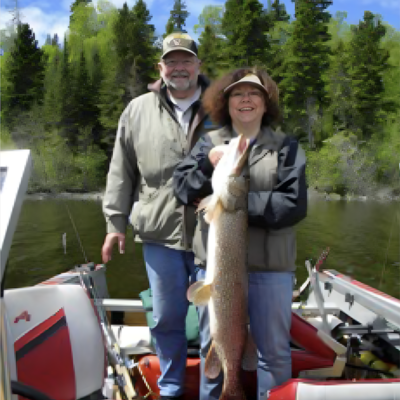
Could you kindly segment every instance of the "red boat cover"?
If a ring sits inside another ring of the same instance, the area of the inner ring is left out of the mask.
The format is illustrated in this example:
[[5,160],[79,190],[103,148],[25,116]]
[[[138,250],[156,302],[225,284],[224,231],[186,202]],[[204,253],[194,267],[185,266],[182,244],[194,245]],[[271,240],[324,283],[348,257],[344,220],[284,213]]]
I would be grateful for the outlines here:
[[[76,396],[76,387],[72,351],[70,343],[70,339],[64,310],[61,308],[58,312],[29,331],[14,343],[14,347],[16,355],[18,381],[25,384],[33,387],[55,400],[75,400]],[[26,398],[19,396],[21,400]]]

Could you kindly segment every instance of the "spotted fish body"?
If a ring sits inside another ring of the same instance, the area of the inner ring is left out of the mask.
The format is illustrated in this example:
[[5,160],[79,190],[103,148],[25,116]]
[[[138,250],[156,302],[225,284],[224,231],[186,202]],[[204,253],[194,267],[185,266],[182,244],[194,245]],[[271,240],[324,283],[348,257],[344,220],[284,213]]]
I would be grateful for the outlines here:
[[248,220],[247,209],[248,183],[242,173],[243,167],[248,157],[249,149],[249,141],[242,136],[232,140],[227,150],[216,167],[212,177],[213,195],[203,200],[198,209],[205,209],[205,220],[210,224],[209,228],[207,248],[207,268],[205,281],[193,284],[188,291],[188,299],[199,305],[208,305],[209,310],[212,345],[207,356],[205,366],[205,374],[210,378],[218,377],[222,367],[224,374],[224,384],[220,400],[244,400],[245,396],[240,380],[240,371],[245,357],[245,364],[253,364],[252,368],[243,364],[246,369],[254,369],[256,361],[256,351],[250,339],[247,328],[248,313],[247,306],[248,281],[247,274],[247,238]]

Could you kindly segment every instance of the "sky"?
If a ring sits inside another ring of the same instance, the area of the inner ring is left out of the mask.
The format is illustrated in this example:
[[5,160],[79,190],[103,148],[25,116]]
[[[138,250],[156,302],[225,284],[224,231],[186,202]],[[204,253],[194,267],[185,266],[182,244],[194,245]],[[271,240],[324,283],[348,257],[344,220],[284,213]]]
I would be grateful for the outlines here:
[[[11,20],[12,16],[9,10],[13,8],[17,1],[21,14],[21,21],[30,25],[40,46],[44,44],[48,33],[52,35],[57,33],[61,43],[68,27],[70,14],[70,7],[74,0],[2,0],[0,8],[0,29],[4,29]],[[346,22],[350,24],[356,24],[363,19],[364,11],[368,10],[375,14],[380,14],[384,21],[400,31],[400,0],[333,0],[333,4],[326,9],[334,16],[337,11],[347,11],[347,17]],[[160,35],[164,33],[166,24],[175,0],[145,0],[152,16],[151,23],[156,27],[156,33]],[[187,9],[190,14],[187,20],[184,29],[197,40],[199,35],[193,32],[193,26],[198,23],[198,17],[205,5],[223,5],[225,0],[186,0]],[[135,4],[136,0],[108,0],[118,8],[126,1],[130,8]],[[281,0],[286,6],[286,11],[294,17],[294,3],[290,0]],[[267,0],[261,2],[267,7]],[[97,0],[93,0],[93,4],[97,6]]]

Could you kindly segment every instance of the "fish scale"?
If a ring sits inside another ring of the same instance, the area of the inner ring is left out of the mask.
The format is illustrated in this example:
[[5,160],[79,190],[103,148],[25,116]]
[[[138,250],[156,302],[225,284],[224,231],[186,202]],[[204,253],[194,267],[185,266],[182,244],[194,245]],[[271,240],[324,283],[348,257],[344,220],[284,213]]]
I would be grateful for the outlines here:
[[[188,299],[197,305],[209,305],[210,331],[212,339],[212,345],[207,356],[205,364],[205,374],[211,379],[217,377],[222,369],[224,373],[224,383],[220,400],[244,400],[245,396],[240,379],[240,371],[242,366],[248,369],[255,369],[257,364],[257,356],[256,349],[247,328],[248,315],[247,302],[248,286],[247,263],[247,240],[248,218],[247,206],[248,190],[248,180],[242,175],[243,169],[249,154],[249,142],[242,135],[231,141],[227,150],[216,167],[212,176],[213,195],[201,202],[198,208],[206,211],[205,219],[210,224],[207,247],[207,267],[206,280],[202,282],[196,282],[188,289]],[[242,365],[244,359],[247,365]]]

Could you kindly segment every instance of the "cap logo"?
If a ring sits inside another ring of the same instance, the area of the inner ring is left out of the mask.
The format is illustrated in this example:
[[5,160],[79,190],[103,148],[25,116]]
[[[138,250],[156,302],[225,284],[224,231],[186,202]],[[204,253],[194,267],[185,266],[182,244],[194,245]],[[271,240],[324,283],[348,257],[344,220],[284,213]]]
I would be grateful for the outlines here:
[[173,39],[173,43],[175,46],[179,46],[181,44],[181,40],[179,39]]

